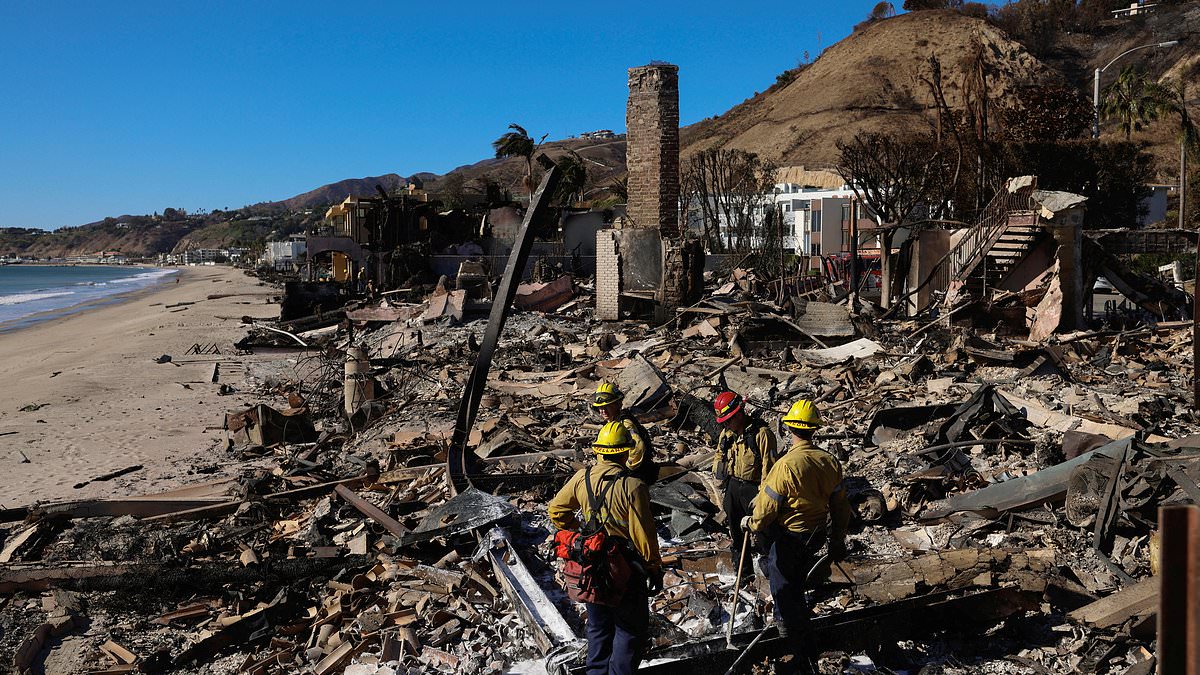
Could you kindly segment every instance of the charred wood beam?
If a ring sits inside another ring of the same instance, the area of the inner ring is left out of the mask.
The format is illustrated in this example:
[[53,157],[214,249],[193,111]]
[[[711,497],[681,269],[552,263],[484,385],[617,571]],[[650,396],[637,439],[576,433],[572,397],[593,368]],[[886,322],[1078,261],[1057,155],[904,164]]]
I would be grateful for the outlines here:
[[[223,516],[236,510],[245,501],[241,499],[219,498],[183,499],[160,498],[151,495],[146,497],[132,497],[123,499],[58,502],[0,511],[0,523],[28,518],[41,519],[69,519],[108,516],[130,515],[149,522],[167,522]],[[356,477],[325,482],[261,496],[263,501],[303,499],[325,493],[341,485],[353,487],[372,479],[375,474],[364,474]]]
[[529,207],[508,258],[506,268],[493,303],[477,359],[466,384],[459,405],[456,423],[447,457],[447,472],[451,490],[455,493],[470,486],[471,482],[467,477],[477,460],[472,450],[466,446],[477,416],[479,406],[498,341],[511,307],[533,243],[531,224],[545,213],[561,179],[561,171],[543,155],[538,161],[549,165],[540,185],[531,198]]
[[248,588],[251,584],[283,585],[300,579],[316,577],[328,578],[342,569],[363,569],[370,566],[371,560],[364,556],[344,555],[336,558],[300,558],[244,567],[239,562],[180,565],[148,563],[121,563],[99,562],[9,565],[0,571],[0,594],[41,591],[51,588],[62,588],[79,591],[119,591],[164,597],[219,590],[227,584],[237,584]]
[[198,499],[192,500],[170,499],[149,499],[131,498],[112,500],[87,500],[56,503],[32,507],[29,510],[31,516],[37,519],[69,519],[108,516],[119,516],[128,515],[140,518],[147,518],[175,512],[205,508],[225,503],[228,499]]
[[67,587],[76,582],[109,577],[118,577],[128,573],[136,567],[131,564],[125,564],[110,562],[97,562],[93,563],[68,563],[55,566],[15,564],[8,565],[0,573],[0,594],[41,591],[54,587]]
[[377,523],[396,537],[401,537],[409,533],[408,528],[390,516],[374,504],[359,496],[344,485],[337,485],[334,489],[335,493],[361,513]]
[[276,325],[280,328],[294,332],[304,332],[330,326],[336,325],[346,318],[346,314],[343,310],[338,310],[316,315],[312,315],[293,319],[285,321],[279,321]]
[[[328,492],[338,486],[354,487],[372,479],[375,474],[365,474],[360,476],[321,483],[263,495],[261,499],[265,502],[285,500],[305,499]],[[222,516],[235,512],[245,500],[231,500],[207,506],[171,512],[145,518],[142,520],[154,522],[175,522],[181,520],[197,520]]]
[[1183,675],[1197,675],[1200,671],[1200,571],[1200,509],[1193,505],[1164,507],[1159,509],[1159,530],[1161,534],[1161,587],[1157,625],[1157,656],[1160,672]]

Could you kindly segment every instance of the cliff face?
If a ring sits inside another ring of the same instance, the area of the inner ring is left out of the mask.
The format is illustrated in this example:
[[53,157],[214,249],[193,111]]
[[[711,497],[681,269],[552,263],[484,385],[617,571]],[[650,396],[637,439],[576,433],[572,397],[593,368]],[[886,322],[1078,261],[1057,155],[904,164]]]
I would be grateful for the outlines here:
[[281,237],[304,230],[306,226],[319,221],[328,205],[341,201],[348,195],[373,195],[377,184],[390,191],[405,182],[396,173],[383,176],[344,180],[277,202],[267,202],[237,210],[193,215],[170,213],[164,216],[123,216],[111,217],[89,224],[50,231],[28,228],[0,228],[0,256],[11,255],[46,258],[94,254],[103,251],[118,251],[132,257],[149,256],[194,248],[214,248],[249,245],[265,238]]

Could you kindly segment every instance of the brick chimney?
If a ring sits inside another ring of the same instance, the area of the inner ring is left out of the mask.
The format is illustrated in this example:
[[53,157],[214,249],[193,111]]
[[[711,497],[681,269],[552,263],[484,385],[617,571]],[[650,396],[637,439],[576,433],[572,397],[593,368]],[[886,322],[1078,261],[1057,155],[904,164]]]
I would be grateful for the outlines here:
[[680,195],[679,170],[679,95],[677,66],[663,63],[653,63],[649,65],[628,69],[629,96],[627,106],[627,162],[629,195],[627,210],[630,227],[641,229],[658,229],[663,239],[678,238],[680,234],[678,207]]

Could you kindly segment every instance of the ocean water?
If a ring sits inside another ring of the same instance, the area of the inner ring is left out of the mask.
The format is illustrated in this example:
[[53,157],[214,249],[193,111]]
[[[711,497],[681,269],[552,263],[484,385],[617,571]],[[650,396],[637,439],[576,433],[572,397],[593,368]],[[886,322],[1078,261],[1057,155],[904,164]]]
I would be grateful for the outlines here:
[[84,305],[91,307],[124,293],[138,290],[165,280],[178,270],[141,267],[111,266],[50,266],[21,264],[17,265],[0,265],[0,330],[10,329],[28,324],[38,318],[50,318]]

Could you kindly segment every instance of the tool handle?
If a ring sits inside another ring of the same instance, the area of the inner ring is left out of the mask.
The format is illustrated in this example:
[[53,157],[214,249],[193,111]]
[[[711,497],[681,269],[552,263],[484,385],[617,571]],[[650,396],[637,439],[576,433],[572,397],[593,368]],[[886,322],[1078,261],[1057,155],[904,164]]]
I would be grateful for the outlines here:
[[736,610],[740,593],[740,583],[744,567],[748,545],[750,530],[744,532],[742,544],[740,551],[739,561],[732,602],[729,621],[727,631],[727,643],[731,644],[732,640],[734,618],[736,614]]

